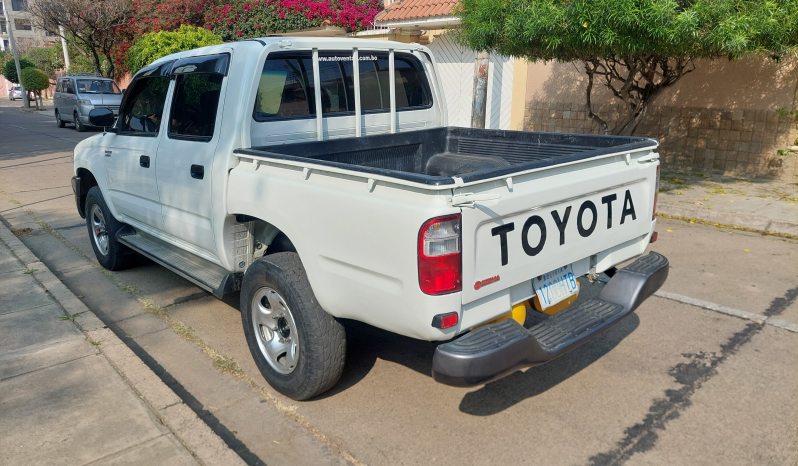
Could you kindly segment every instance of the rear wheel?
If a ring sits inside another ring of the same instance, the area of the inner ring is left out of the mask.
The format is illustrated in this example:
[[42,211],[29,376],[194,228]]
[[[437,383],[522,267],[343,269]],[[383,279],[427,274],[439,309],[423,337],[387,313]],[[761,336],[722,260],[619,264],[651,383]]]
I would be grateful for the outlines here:
[[298,255],[294,252],[282,252],[263,257],[251,265],[244,278],[241,291],[241,308],[244,331],[250,351],[262,375],[271,386],[281,393],[295,400],[305,400],[322,393],[333,387],[340,377],[344,366],[346,341],[344,328],[337,320],[322,309],[315,298]]
[[73,116],[73,122],[75,126],[76,131],[79,132],[84,132],[86,128],[85,127],[80,120],[80,119],[77,112],[75,112]]
[[86,216],[86,223],[93,250],[98,261],[104,268],[112,271],[121,270],[130,266],[135,260],[137,253],[115,240],[116,232],[124,225],[113,217],[105,202],[99,187],[95,186],[90,189],[87,195],[85,208]]
[[65,124],[63,120],[61,119],[60,114],[57,109],[55,112],[56,123],[58,128],[64,128],[65,126]]

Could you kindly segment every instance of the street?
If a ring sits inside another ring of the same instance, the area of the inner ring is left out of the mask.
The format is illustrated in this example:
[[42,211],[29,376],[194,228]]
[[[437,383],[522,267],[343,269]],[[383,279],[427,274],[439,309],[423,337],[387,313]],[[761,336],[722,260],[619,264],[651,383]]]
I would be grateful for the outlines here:
[[[0,98],[0,220],[19,235],[19,239],[248,464],[537,464],[544,465],[797,464],[798,456],[798,240],[659,218],[659,240],[649,247],[670,259],[670,275],[660,294],[649,299],[634,314],[598,338],[548,364],[522,371],[487,385],[468,390],[434,383],[430,374],[435,344],[399,336],[358,322],[347,322],[347,360],[342,378],[331,391],[301,404],[282,396],[266,384],[254,364],[243,335],[237,293],[220,300],[159,265],[140,257],[136,267],[120,272],[107,272],[95,261],[84,220],[79,217],[70,185],[72,150],[77,143],[101,131],[76,132],[73,127],[57,128],[53,115],[18,111],[19,103]],[[709,309],[700,301],[757,315],[745,319]],[[581,299],[596,295],[603,284],[582,281]]]

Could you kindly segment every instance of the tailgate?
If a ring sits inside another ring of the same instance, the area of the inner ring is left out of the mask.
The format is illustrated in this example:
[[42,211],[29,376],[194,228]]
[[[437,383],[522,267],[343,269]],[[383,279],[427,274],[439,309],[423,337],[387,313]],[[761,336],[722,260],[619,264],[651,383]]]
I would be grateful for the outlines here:
[[[649,149],[635,153],[591,159],[564,166],[557,166],[520,176],[454,189],[454,202],[475,201],[462,207],[463,269],[463,305],[530,280],[534,277],[629,242],[644,241],[651,231],[658,161],[658,156]],[[635,249],[634,256],[644,251]]]

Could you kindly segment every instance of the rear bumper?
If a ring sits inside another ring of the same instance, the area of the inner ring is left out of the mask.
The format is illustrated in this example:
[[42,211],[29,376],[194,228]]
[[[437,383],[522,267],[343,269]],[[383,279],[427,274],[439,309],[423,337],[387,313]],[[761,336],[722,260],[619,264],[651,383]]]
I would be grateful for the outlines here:
[[669,266],[667,259],[662,255],[652,252],[617,272],[602,290],[597,297],[560,312],[528,330],[512,319],[482,327],[451,342],[438,346],[434,354],[432,374],[434,379],[443,384],[466,387],[488,383],[523,368],[543,364],[579,346],[606,331],[632,312],[644,301],[660,288],[667,278]]

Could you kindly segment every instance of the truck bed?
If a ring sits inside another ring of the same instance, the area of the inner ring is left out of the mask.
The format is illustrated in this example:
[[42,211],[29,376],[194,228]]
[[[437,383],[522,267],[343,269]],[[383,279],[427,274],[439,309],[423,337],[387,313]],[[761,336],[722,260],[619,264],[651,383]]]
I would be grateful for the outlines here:
[[525,170],[546,167],[607,154],[657,147],[657,141],[647,138],[492,130],[451,127],[443,127],[409,132],[260,147],[235,150],[240,154],[300,161],[312,161],[317,164],[372,173],[430,185],[455,184],[453,177],[461,177],[464,183],[507,175]]

